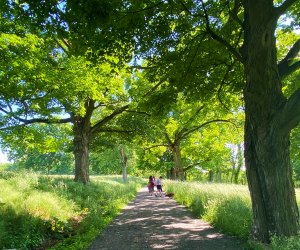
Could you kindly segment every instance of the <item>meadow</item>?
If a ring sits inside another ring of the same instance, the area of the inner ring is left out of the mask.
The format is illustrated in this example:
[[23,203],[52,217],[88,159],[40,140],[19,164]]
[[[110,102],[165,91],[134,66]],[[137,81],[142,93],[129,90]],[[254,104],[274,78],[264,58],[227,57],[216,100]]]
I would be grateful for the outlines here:
[[85,185],[73,181],[73,177],[63,176],[46,176],[27,172],[19,173],[11,173],[2,171],[0,174],[0,249],[65,249],[86,249],[95,238],[110,222],[119,212],[125,204],[134,198],[138,189],[144,184],[143,180],[139,178],[130,177],[128,183],[123,183],[121,176],[103,176],[91,177],[91,182]]

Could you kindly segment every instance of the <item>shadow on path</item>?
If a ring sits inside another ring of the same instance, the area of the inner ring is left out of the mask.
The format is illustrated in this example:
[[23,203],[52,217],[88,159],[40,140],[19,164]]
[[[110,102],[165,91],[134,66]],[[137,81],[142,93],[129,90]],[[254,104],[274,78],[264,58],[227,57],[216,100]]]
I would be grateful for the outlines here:
[[146,188],[143,188],[138,194],[135,200],[127,205],[122,211],[104,231],[93,243],[88,250],[103,250],[110,249],[119,250],[154,249],[171,249],[194,250],[198,249],[213,250],[239,250],[244,249],[242,243],[236,239],[219,233],[207,223],[194,217],[185,207],[178,204],[174,200],[167,197],[157,197],[149,195]]

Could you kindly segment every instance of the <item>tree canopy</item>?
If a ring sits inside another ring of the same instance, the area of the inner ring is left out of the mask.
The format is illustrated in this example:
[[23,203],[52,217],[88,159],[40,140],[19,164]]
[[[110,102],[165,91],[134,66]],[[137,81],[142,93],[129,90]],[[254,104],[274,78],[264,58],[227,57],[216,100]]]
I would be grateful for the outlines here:
[[[197,131],[212,120],[224,119],[229,113],[245,110],[244,151],[248,183],[251,195],[254,220],[252,238],[268,243],[272,234],[287,236],[298,234],[299,218],[294,189],[290,150],[290,135],[300,122],[299,56],[300,46],[299,33],[295,32],[300,26],[300,2],[295,0],[212,1],[192,0],[159,1],[155,0],[138,1],[134,0],[95,1],[91,0],[16,1],[7,0],[0,8],[4,14],[1,18],[0,55],[4,62],[0,67],[0,124],[2,129],[8,129],[20,124],[27,125],[38,122],[47,123],[72,123],[74,139],[75,180],[89,182],[88,157],[92,140],[100,137],[99,133],[128,133],[143,127],[154,131],[154,138],[161,142],[164,137],[168,148],[183,139],[187,146],[199,143],[205,131]],[[198,120],[202,105],[211,108]],[[141,118],[142,122],[138,123],[138,115],[150,116],[153,121]],[[224,111],[221,118],[215,116],[220,110]],[[170,152],[164,155],[165,159],[170,159]],[[181,97],[184,102],[180,108]]]

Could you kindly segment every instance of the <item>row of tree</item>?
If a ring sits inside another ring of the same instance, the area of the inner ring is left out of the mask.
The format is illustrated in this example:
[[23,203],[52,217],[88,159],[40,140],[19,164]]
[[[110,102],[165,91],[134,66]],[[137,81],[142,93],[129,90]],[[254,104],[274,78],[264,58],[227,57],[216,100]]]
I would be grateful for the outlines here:
[[[253,238],[268,243],[272,234],[291,236],[297,234],[299,227],[290,156],[290,133],[300,122],[299,58],[300,40],[295,30],[299,25],[300,2],[295,0],[212,1],[194,0],[159,1],[155,0],[105,0],[100,2],[92,0],[13,1],[7,0],[1,5],[0,30],[1,56],[0,75],[0,123],[3,133],[3,142],[15,149],[22,139],[37,150],[34,132],[36,124],[68,124],[69,136],[72,141],[75,164],[75,181],[89,182],[89,151],[95,151],[100,145],[113,141],[117,146],[124,169],[128,159],[124,146],[124,140],[143,146],[145,159],[172,159],[173,164],[167,168],[172,178],[184,179],[187,171],[195,166],[201,169],[206,165],[223,166],[229,150],[225,143],[238,145],[242,142],[239,130],[244,121],[240,118],[245,110],[244,150],[247,178],[253,206]],[[41,151],[63,147],[63,139],[56,146],[44,133]],[[240,156],[236,164],[232,164],[232,178],[236,179],[241,168]],[[24,137],[25,126],[33,130]]]

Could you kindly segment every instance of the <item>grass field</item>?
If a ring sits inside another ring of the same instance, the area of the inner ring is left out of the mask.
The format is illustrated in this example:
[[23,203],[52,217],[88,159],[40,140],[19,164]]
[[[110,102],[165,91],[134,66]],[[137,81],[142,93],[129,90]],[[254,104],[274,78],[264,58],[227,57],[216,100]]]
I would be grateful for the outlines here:
[[[169,180],[164,182],[166,192],[171,192],[175,194],[174,199],[180,203],[188,207],[197,217],[202,218],[223,232],[245,240],[248,239],[251,228],[252,222],[251,202],[248,187],[244,185],[224,184],[207,183],[183,182],[171,181]],[[282,238],[274,236],[272,240],[271,249],[278,250],[295,250],[300,249],[300,237]],[[300,191],[298,188],[296,191],[298,207],[300,207]],[[253,249],[266,249],[262,246],[253,244]]]
[[[54,250],[65,250],[70,249],[75,250],[86,249],[95,238],[110,222],[119,212],[122,207],[135,197],[136,192],[142,185],[146,185],[146,180],[139,178],[130,177],[128,183],[123,183],[121,176],[101,176],[91,177],[91,182],[86,185],[74,182],[71,176],[45,176],[32,173],[15,173],[0,171],[0,249],[36,249],[43,247]],[[180,203],[190,208],[197,217],[202,218],[222,231],[245,240],[248,238],[252,222],[251,203],[247,186],[227,184],[210,184],[190,182],[179,182],[164,180],[165,191],[175,193],[174,198]],[[274,236],[271,249],[290,250],[300,249],[300,237],[282,238]],[[296,190],[299,205],[300,191]],[[265,249],[258,246],[254,245],[254,249]]]

